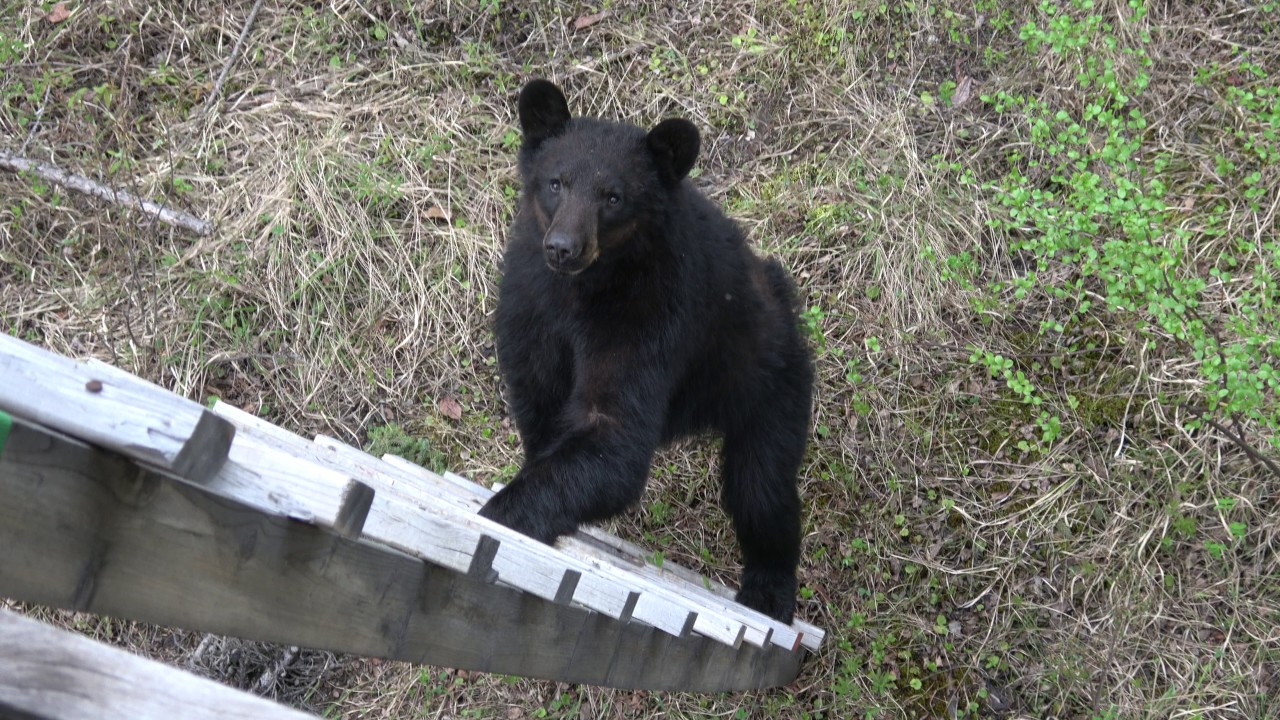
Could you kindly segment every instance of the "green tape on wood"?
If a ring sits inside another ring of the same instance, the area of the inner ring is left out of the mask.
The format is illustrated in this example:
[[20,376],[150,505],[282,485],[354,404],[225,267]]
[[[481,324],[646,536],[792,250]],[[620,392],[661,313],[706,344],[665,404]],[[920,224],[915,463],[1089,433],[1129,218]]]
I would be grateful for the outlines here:
[[3,411],[0,411],[0,455],[2,455],[12,426],[12,417]]

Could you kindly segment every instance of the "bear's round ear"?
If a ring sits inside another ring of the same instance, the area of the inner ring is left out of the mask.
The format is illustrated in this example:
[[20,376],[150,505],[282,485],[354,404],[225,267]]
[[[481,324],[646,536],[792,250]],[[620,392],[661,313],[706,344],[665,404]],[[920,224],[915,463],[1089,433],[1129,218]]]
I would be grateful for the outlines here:
[[698,130],[689,120],[674,118],[662,121],[647,134],[647,145],[654,155],[662,179],[668,186],[674,186],[684,179],[693,167],[700,149],[700,138]]
[[518,102],[518,111],[525,149],[534,149],[545,140],[560,133],[571,119],[566,99],[558,87],[552,82],[542,79],[535,79],[525,84],[521,91]]

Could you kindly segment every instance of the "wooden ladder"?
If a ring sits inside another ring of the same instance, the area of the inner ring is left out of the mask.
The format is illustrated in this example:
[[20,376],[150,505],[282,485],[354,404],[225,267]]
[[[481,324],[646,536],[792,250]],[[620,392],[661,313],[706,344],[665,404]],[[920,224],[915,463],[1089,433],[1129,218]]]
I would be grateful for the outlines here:
[[641,548],[591,527],[548,547],[475,514],[493,491],[456,475],[434,473],[395,456],[376,457],[329,437],[304,438],[224,403],[206,408],[103,362],[71,360],[0,333],[0,414],[12,419],[7,441],[0,442],[0,597],[251,639],[459,668],[616,687],[664,690],[725,691],[784,685],[797,676],[804,653],[818,649],[825,633],[809,623],[782,624],[733,602],[731,590],[671,563],[649,564]]

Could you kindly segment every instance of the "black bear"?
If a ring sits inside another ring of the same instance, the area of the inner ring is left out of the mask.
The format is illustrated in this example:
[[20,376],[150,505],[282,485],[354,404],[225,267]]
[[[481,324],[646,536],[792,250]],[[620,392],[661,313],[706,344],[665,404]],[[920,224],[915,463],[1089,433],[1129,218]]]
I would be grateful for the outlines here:
[[686,180],[699,152],[700,137],[692,122],[667,118],[648,132],[632,124],[571,116],[563,93],[550,81],[534,80],[523,87],[517,105],[523,138],[518,160],[523,189],[505,252],[495,326],[499,368],[524,451],[524,463],[514,480],[484,505],[480,514],[548,544],[584,523],[613,517],[639,501],[656,448],[677,438],[710,430],[722,435],[722,501],[731,518],[745,561],[737,601],[787,623],[793,618],[801,537],[801,510],[796,481],[810,422],[813,369],[809,352],[800,335],[794,289],[783,267],[752,254],[739,227]]

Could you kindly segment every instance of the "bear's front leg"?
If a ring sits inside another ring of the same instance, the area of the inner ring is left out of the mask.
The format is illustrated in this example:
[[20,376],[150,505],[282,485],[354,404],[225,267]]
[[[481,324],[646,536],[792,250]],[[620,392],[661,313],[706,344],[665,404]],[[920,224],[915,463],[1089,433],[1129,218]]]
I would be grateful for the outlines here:
[[617,432],[596,431],[565,438],[551,452],[527,462],[512,483],[493,496],[480,511],[481,515],[550,545],[558,537],[574,532],[581,523],[602,520],[614,516],[639,501],[646,481],[653,446],[639,445]]
[[636,374],[626,383],[582,373],[560,420],[564,430],[536,455],[529,456],[514,481],[491,498],[479,514],[550,545],[557,537],[574,532],[581,523],[598,521],[615,516],[639,501],[648,475],[651,458],[658,444],[662,416],[661,394],[640,392],[654,384],[635,382]]
[[544,543],[552,544],[557,537],[573,532],[578,524],[565,508],[556,507],[556,503],[548,502],[546,492],[528,490],[519,475],[516,480],[495,494],[479,511],[480,515]]

